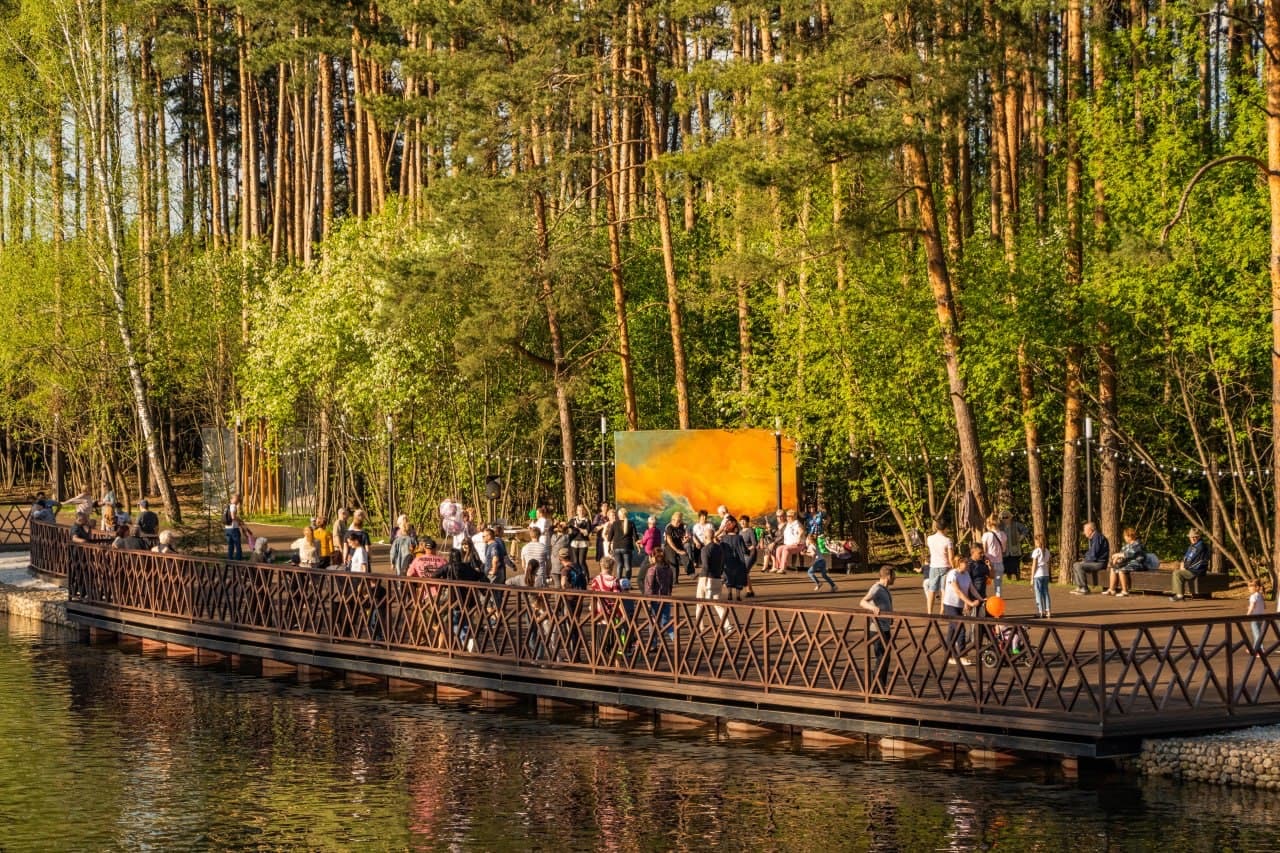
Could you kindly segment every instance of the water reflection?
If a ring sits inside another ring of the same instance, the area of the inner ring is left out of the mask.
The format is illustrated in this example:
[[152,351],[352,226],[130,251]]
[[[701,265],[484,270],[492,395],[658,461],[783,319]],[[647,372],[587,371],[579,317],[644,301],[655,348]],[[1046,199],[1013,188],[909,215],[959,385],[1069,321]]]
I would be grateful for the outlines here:
[[711,728],[657,733],[649,722],[600,722],[574,712],[539,717],[526,707],[496,712],[464,703],[439,704],[389,698],[370,690],[262,679],[112,647],[87,647],[36,624],[0,621],[0,848],[7,850],[181,848],[492,850],[976,850],[1146,849],[1158,844],[1173,849],[1272,850],[1280,827],[1280,796],[1110,775],[1067,781],[1054,764],[1023,763],[993,771],[971,770],[961,755],[946,753],[915,761],[884,761],[862,747],[805,747],[784,738],[745,743],[719,739]]

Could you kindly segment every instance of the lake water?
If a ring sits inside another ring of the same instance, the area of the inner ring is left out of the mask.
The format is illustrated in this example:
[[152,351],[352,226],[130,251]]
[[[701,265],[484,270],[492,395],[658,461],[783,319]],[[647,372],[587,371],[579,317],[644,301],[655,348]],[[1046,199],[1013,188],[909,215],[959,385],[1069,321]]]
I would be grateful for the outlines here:
[[999,770],[972,769],[961,753],[916,761],[882,760],[858,748],[814,749],[783,739],[741,742],[705,731],[656,734],[651,724],[596,722],[590,715],[540,716],[529,709],[495,711],[469,705],[394,698],[372,691],[258,678],[122,649],[78,644],[72,634],[0,615],[0,851],[247,849],[360,850],[1016,850],[1276,850],[1280,845],[1280,795],[1095,772],[1066,779],[1057,764],[1022,763]]

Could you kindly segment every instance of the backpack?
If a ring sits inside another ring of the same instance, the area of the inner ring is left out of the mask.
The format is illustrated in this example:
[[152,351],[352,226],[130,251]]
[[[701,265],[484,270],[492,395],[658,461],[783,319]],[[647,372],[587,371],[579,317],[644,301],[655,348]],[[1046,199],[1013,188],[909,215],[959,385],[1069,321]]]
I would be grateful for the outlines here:
[[585,571],[580,566],[574,565],[567,569],[567,581],[569,588],[580,590],[586,590],[588,585]]
[[223,516],[223,527],[231,527],[234,523],[231,513],[230,505],[224,507]]
[[1160,564],[1159,558],[1153,552],[1146,551],[1143,558],[1144,564],[1144,568],[1148,571],[1158,571]]

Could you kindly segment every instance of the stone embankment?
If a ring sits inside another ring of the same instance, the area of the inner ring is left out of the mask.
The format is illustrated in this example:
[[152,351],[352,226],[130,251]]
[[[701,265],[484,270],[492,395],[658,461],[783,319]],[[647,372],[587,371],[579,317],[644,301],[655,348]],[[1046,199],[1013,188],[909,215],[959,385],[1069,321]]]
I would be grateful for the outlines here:
[[33,578],[27,571],[29,556],[25,553],[0,555],[0,612],[62,626],[71,626],[66,613],[67,592],[64,588]]
[[1266,726],[1215,735],[1184,738],[1175,738],[1144,741],[1142,751],[1134,761],[1136,768],[1144,774],[1166,776],[1182,780],[1190,780],[1271,790],[1280,790],[1280,726]]

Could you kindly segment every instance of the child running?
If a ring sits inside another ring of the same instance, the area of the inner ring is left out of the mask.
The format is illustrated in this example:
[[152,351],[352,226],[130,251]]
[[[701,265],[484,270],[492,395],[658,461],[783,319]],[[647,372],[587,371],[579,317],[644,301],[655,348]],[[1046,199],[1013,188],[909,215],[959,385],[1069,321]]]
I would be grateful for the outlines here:
[[829,592],[835,592],[837,588],[827,571],[825,554],[818,547],[816,534],[808,534],[806,538],[806,554],[813,559],[807,573],[809,577],[815,584],[814,591],[820,591],[822,587],[819,577],[825,580],[829,587]]
[[1035,548],[1032,553],[1034,594],[1038,617],[1051,618],[1050,593],[1050,586],[1051,576],[1050,571],[1051,555],[1046,543],[1046,537],[1043,533],[1035,536]]

